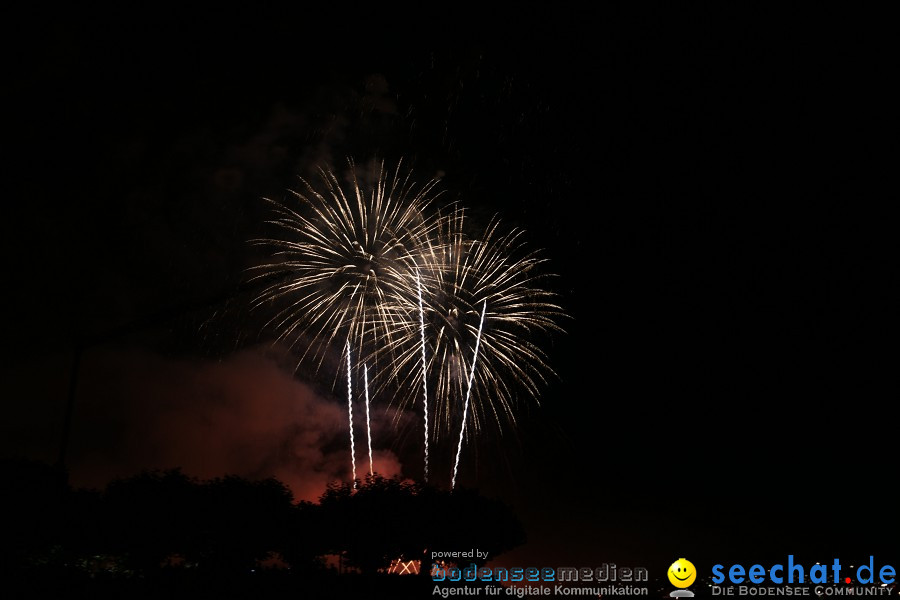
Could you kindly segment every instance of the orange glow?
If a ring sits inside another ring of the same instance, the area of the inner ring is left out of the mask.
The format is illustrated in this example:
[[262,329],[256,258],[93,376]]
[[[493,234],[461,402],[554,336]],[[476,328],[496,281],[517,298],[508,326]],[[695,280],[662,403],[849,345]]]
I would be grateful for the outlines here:
[[391,563],[387,571],[388,574],[409,575],[418,575],[420,571],[421,561],[419,560],[414,560],[404,561],[400,559],[394,559]]

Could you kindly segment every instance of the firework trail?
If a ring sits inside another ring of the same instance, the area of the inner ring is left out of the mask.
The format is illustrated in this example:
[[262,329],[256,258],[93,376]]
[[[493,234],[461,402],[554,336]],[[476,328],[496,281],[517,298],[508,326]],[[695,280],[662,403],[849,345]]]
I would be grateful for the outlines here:
[[429,422],[428,418],[427,373],[426,348],[424,316],[421,281],[418,270],[417,269],[416,274],[418,297],[421,341],[421,350],[422,384],[424,415],[424,482],[428,483],[429,465]]
[[451,490],[455,488],[455,484],[460,457],[466,425],[466,419],[468,411],[470,396],[477,360],[487,303],[485,300],[482,311],[471,368],[469,376],[463,412],[463,416],[456,456],[451,483]]
[[371,441],[370,412],[369,392],[368,385],[368,374],[367,365],[364,364],[364,378],[365,396],[366,418],[368,449],[370,468],[370,476],[374,476],[372,445]]
[[352,467],[352,477],[354,484],[354,488],[356,488],[356,478],[355,443],[353,425],[352,398],[351,365],[350,345],[348,340],[346,347],[347,371],[347,383],[348,405],[348,409],[350,436],[351,455]]

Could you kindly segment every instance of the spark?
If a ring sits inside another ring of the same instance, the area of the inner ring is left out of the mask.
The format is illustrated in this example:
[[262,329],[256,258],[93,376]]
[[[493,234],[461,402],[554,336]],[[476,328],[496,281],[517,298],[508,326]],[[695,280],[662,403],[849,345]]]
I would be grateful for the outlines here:
[[464,407],[462,422],[451,484],[451,490],[455,488],[455,484],[460,457],[466,425],[466,419],[468,412],[470,396],[477,360],[487,303],[485,301],[483,305],[476,341],[471,370],[469,375]]

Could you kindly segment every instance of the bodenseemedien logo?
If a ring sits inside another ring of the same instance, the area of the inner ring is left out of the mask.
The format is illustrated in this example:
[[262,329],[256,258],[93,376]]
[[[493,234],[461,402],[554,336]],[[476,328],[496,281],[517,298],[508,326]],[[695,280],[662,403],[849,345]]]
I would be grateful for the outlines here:
[[697,572],[695,566],[688,560],[684,558],[678,558],[669,568],[667,573],[670,583],[679,589],[670,593],[670,597],[693,597],[693,593],[686,589],[695,582]]

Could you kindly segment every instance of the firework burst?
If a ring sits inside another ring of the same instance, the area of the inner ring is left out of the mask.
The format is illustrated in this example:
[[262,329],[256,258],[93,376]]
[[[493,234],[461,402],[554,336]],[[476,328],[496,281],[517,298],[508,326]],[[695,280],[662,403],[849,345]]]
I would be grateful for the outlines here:
[[278,332],[279,338],[296,350],[301,338],[307,346],[299,349],[300,362],[312,356],[318,369],[328,351],[349,342],[364,362],[375,348],[393,348],[395,332],[399,330],[397,306],[406,304],[418,297],[412,270],[427,236],[427,226],[423,214],[430,201],[435,180],[418,187],[400,165],[391,173],[386,172],[382,162],[370,183],[351,161],[347,184],[342,185],[335,173],[329,169],[319,170],[319,187],[301,179],[305,191],[292,193],[293,202],[270,201],[276,216],[268,222],[278,228],[280,236],[254,240],[255,244],[274,249],[273,261],[253,268],[251,279],[267,282],[252,304],[253,308],[274,307],[275,313],[266,325]]
[[[564,313],[555,302],[555,295],[542,286],[545,277],[540,268],[545,260],[536,252],[527,250],[522,230],[502,232],[499,220],[492,220],[481,239],[473,239],[464,233],[465,211],[455,206],[447,214],[438,216],[419,258],[419,265],[424,302],[425,337],[429,345],[427,369],[415,368],[422,360],[419,305],[408,304],[407,318],[397,321],[403,324],[393,355],[393,377],[408,394],[398,394],[400,404],[413,405],[412,390],[423,389],[422,372],[427,372],[427,387],[433,390],[434,440],[461,429],[464,398],[469,394],[471,398],[468,427],[477,434],[489,421],[501,426],[505,421],[515,424],[517,399],[522,395],[537,399],[540,387],[553,372],[535,341],[540,334],[560,330],[557,322]],[[473,365],[482,309],[486,307],[477,364]]]
[[[297,351],[298,365],[309,358],[318,370],[332,350],[345,354],[352,465],[355,479],[355,449],[352,420],[352,371],[362,365],[365,385],[370,472],[373,468],[369,422],[369,384],[373,384],[373,396],[388,399],[400,415],[423,400],[425,475],[428,479],[429,443],[458,432],[453,478],[454,485],[463,441],[481,432],[487,423],[516,425],[516,409],[521,396],[537,399],[541,385],[552,372],[536,339],[559,328],[557,322],[564,314],[544,285],[543,257],[527,248],[522,230],[504,231],[496,218],[480,236],[467,235],[465,210],[455,205],[429,219],[427,211],[434,198],[434,179],[419,187],[399,168],[387,173],[382,162],[371,179],[365,179],[351,161],[348,178],[343,186],[333,171],[322,168],[318,187],[302,179],[304,189],[284,202],[270,201],[276,215],[269,222],[280,234],[253,242],[274,249],[271,261],[252,269],[252,279],[264,283],[251,306],[270,309],[273,315],[266,325],[276,330],[279,338]],[[357,361],[351,364],[351,348]]]

